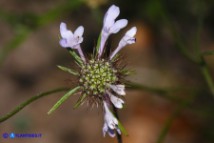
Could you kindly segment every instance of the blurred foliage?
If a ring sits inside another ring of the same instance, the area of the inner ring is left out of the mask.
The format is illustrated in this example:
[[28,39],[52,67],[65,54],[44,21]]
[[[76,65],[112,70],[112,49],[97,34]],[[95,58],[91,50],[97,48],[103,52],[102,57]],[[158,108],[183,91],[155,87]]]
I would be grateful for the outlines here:
[[20,44],[25,41],[29,34],[40,27],[50,23],[51,22],[59,18],[60,16],[69,11],[75,10],[80,4],[81,6],[82,1],[78,0],[71,0],[73,1],[68,0],[67,2],[60,5],[55,8],[50,10],[47,12],[43,14],[39,15],[29,12],[28,12],[21,14],[13,14],[15,13],[6,12],[2,10],[0,10],[0,19],[1,19],[8,23],[14,31],[15,33],[14,38],[9,42],[4,47],[0,49],[0,65],[1,65],[3,61],[7,56],[13,50],[19,47]]

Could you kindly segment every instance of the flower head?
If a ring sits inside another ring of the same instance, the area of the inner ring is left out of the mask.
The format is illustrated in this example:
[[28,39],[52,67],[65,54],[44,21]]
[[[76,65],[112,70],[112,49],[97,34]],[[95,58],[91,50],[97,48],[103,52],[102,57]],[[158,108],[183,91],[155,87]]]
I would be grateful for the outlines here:
[[[59,43],[63,48],[67,48],[75,60],[76,63],[79,68],[78,71],[62,66],[58,66],[60,69],[78,77],[78,85],[74,88],[69,91],[57,102],[49,112],[50,113],[56,109],[71,95],[75,93],[79,93],[80,97],[74,107],[78,107],[87,101],[90,105],[93,104],[103,106],[104,112],[104,122],[103,131],[104,137],[107,132],[111,137],[114,137],[116,133],[120,135],[123,130],[119,121],[114,115],[115,113],[110,110],[113,109],[121,109],[125,103],[123,99],[126,94],[125,89],[124,77],[126,76],[126,71],[123,66],[118,65],[119,57],[114,58],[121,49],[128,44],[132,44],[136,41],[134,37],[137,31],[136,26],[127,31],[120,41],[117,48],[110,55],[110,57],[104,57],[103,51],[105,44],[110,34],[114,34],[118,32],[127,25],[128,21],[125,19],[114,21],[118,16],[120,12],[118,6],[112,5],[105,14],[103,26],[98,43],[96,51],[90,58],[85,58],[80,45],[83,41],[83,37],[82,37],[84,30],[83,26],[79,26],[72,34],[72,31],[68,30],[65,23],[60,23],[60,33],[62,38]],[[79,53],[77,55],[75,50]]]

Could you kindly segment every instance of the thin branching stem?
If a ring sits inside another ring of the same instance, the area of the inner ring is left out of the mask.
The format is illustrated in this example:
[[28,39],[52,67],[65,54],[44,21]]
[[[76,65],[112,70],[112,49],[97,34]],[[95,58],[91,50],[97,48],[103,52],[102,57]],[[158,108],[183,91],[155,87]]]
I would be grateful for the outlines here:
[[170,129],[174,120],[176,119],[184,108],[186,108],[187,105],[189,105],[188,102],[183,102],[183,103],[177,106],[175,110],[174,110],[166,121],[163,128],[162,129],[159,136],[157,140],[157,143],[163,143],[168,133],[168,132]]
[[198,23],[198,30],[197,28],[195,47],[196,53],[199,59],[199,64],[201,71],[202,74],[205,80],[206,81],[212,95],[214,98],[214,82],[211,75],[207,64],[200,49],[201,42],[200,42],[201,37],[201,33],[203,26],[203,21],[204,9],[203,2],[200,0],[198,0],[198,20],[197,25]]

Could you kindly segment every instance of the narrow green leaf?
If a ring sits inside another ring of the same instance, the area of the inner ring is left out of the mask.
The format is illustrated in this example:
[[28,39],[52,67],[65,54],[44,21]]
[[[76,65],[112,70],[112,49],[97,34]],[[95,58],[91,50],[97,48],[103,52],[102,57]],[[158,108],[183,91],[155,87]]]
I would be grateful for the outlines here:
[[118,119],[118,127],[125,136],[128,136],[128,133],[124,127],[120,122]]
[[97,55],[100,47],[101,39],[101,32],[100,34],[97,41],[96,50],[96,55]]
[[75,104],[73,108],[75,109],[78,108],[87,96],[87,94],[83,94],[78,100],[76,104]]
[[79,75],[77,72],[72,70],[72,69],[62,66],[58,65],[57,67],[63,71],[67,72],[76,76]]
[[77,87],[72,89],[65,94],[62,98],[58,100],[56,104],[48,111],[48,114],[50,114],[58,108],[64,101],[68,99],[68,97],[69,97],[75,93],[80,87],[79,86]]

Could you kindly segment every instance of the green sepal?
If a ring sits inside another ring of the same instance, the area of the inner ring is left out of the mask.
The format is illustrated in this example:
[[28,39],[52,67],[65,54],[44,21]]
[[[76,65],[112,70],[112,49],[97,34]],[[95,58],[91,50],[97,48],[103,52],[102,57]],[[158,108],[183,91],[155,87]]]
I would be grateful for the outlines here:
[[78,63],[82,65],[83,63],[82,59],[78,56],[74,50],[70,49],[68,49],[69,52]]
[[97,42],[96,49],[96,54],[97,56],[99,51],[101,40],[101,35],[102,31],[99,35]]
[[69,68],[62,66],[58,65],[57,67],[63,71],[67,72],[76,76],[80,74],[75,71]]
[[124,127],[120,122],[118,119],[118,127],[122,133],[126,136],[128,136],[128,133]]
[[64,101],[68,99],[68,97],[69,97],[75,93],[78,89],[80,89],[79,85],[78,87],[76,87],[70,90],[65,94],[63,95],[65,96],[61,97],[62,98],[58,100],[55,104],[48,112],[48,114],[50,114],[58,108]]
[[78,108],[87,96],[87,94],[83,94],[78,100],[76,104],[75,104],[73,108],[75,109]]

